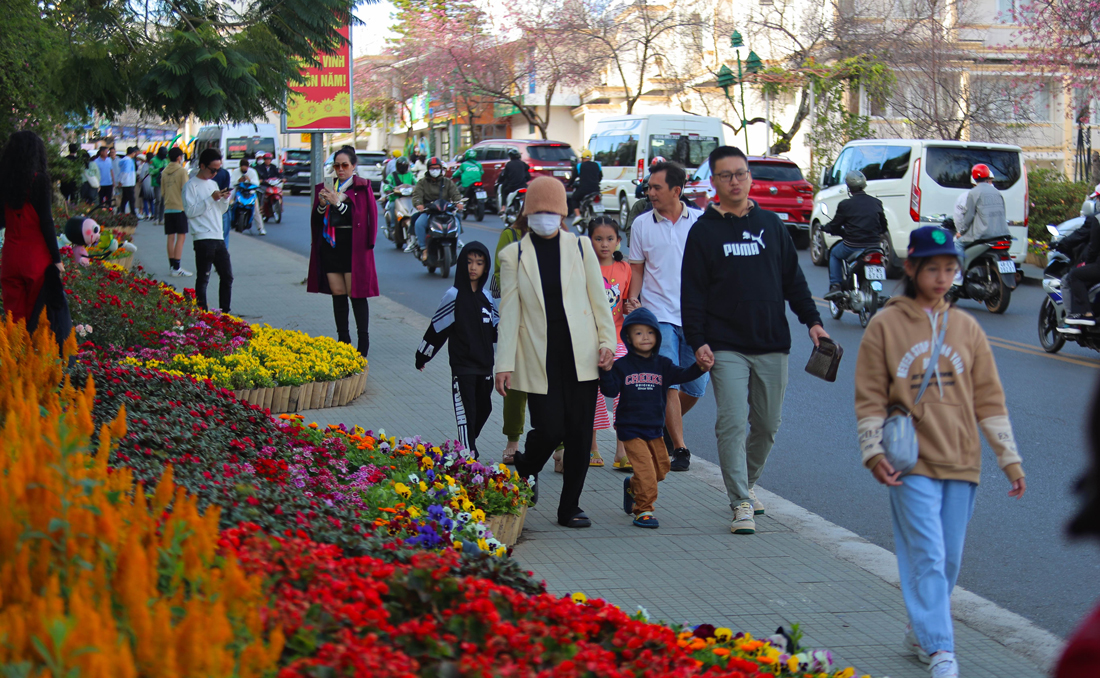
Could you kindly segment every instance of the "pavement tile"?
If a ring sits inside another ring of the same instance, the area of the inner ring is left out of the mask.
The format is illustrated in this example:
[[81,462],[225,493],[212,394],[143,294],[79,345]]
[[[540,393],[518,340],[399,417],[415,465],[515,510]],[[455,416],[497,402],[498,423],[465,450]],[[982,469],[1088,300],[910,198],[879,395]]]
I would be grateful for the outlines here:
[[[926,668],[900,651],[906,615],[899,590],[856,566],[840,560],[767,515],[757,518],[758,535],[744,536],[729,533],[730,511],[723,491],[688,474],[672,473],[661,485],[656,511],[663,526],[654,532],[633,527],[620,507],[623,476],[609,466],[590,469],[581,503],[595,525],[586,531],[557,526],[554,513],[561,478],[548,467],[540,474],[541,504],[528,512],[525,529],[512,556],[545,581],[551,593],[565,594],[580,590],[631,611],[643,605],[654,620],[722,625],[760,637],[770,635],[779,626],[799,623],[808,645],[831,648],[839,663],[878,677],[913,678],[928,676]],[[414,369],[414,353],[429,319],[387,298],[370,299],[370,371],[365,394],[346,407],[309,411],[304,416],[321,424],[338,423],[356,424],[400,436],[418,435],[437,444],[455,437],[446,349],[421,372]],[[305,293],[306,259],[257,238],[233,234],[230,245],[234,273],[233,312],[246,320],[335,337],[329,297]],[[957,652],[966,678],[1039,678],[1045,674],[996,641],[956,622]],[[164,235],[148,222],[142,222],[134,236],[141,265],[176,289],[194,285],[194,278],[169,278],[163,257]],[[484,457],[498,460],[506,441],[501,431],[501,400],[494,395],[494,409],[478,443]],[[614,432],[602,431],[596,435],[606,460],[614,456]],[[193,255],[187,250],[183,267],[193,270]]]

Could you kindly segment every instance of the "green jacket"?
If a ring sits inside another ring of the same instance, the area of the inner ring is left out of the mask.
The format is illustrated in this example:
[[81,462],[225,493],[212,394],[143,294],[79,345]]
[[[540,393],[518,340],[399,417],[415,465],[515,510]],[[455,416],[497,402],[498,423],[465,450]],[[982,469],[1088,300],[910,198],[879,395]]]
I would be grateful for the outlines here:
[[494,298],[500,298],[500,252],[505,247],[520,239],[518,231],[513,226],[509,225],[502,231],[495,249],[494,266],[493,277],[491,287],[491,291]]
[[395,172],[388,175],[385,182],[384,192],[387,196],[395,191],[398,186],[405,184],[415,186],[417,182],[415,176],[410,172],[403,174],[399,174]]
[[161,184],[161,174],[168,163],[168,160],[160,158],[154,155],[148,162],[150,166],[150,174],[152,178],[153,187],[159,187]]
[[474,183],[482,180],[483,176],[483,170],[480,164],[474,161],[466,160],[455,171],[454,175],[462,189],[466,189]]

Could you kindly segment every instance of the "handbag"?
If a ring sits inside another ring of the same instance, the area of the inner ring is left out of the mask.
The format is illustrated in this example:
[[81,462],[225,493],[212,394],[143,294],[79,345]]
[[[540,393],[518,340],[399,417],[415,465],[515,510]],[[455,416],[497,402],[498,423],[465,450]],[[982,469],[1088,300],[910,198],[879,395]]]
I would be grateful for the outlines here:
[[[889,410],[883,426],[882,444],[886,459],[894,469],[904,475],[910,472],[915,466],[918,460],[919,446],[911,411],[899,405],[894,405]],[[920,401],[930,382],[931,375],[935,371],[946,334],[947,324],[947,315],[945,311],[940,331],[934,340],[929,360],[920,389],[914,402],[914,406]],[[888,414],[896,411],[896,414]]]
[[810,374],[829,382],[836,382],[837,372],[843,353],[843,348],[831,339],[822,337],[814,348],[805,369]]

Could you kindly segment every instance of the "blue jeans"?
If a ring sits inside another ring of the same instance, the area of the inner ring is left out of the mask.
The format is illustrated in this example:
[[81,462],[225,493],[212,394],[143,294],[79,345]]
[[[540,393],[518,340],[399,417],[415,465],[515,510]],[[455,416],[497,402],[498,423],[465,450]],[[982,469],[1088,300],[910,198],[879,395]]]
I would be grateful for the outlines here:
[[[669,323],[660,322],[661,342],[658,354],[669,358],[678,367],[685,368],[696,362],[694,351],[684,338],[683,328]],[[697,398],[704,396],[709,379],[709,374],[705,374],[697,379],[671,388],[680,390],[684,394]]]
[[229,244],[229,237],[231,230],[231,209],[228,209],[223,215],[223,234],[224,242],[227,248]]
[[[414,228],[417,241],[421,249],[427,248],[427,227],[429,216],[426,210],[416,217],[414,224]],[[461,238],[462,232],[462,223],[460,218],[456,215],[454,218],[458,225],[457,237]]]
[[977,484],[959,480],[939,480],[917,475],[908,475],[901,478],[902,485],[889,488],[892,520],[902,593],[913,629],[922,648],[930,655],[940,651],[954,652],[954,639],[950,597],[957,580],[962,558],[967,526],[974,509]]
[[848,245],[843,242],[839,242],[831,250],[829,262],[829,278],[830,286],[843,284],[843,261],[853,255],[866,249],[867,248],[855,248]]

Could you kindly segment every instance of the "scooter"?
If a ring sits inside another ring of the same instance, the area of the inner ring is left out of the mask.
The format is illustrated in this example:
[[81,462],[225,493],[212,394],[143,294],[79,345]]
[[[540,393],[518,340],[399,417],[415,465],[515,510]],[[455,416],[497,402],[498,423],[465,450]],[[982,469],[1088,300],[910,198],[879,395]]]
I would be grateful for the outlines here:
[[261,216],[266,221],[274,219],[276,223],[281,223],[283,211],[283,191],[282,193],[283,179],[271,178],[262,181],[261,184],[264,190],[264,198],[261,208]]
[[585,235],[588,223],[598,215],[604,213],[604,208],[602,202],[602,195],[598,190],[584,197],[579,204],[580,220],[577,225],[577,230],[580,235]]
[[861,327],[866,327],[875,313],[885,302],[887,298],[881,294],[886,276],[883,249],[876,247],[871,247],[855,253],[843,261],[842,291],[827,297],[832,317],[839,320],[846,310],[858,315]]
[[231,222],[233,229],[240,233],[251,228],[253,212],[257,197],[256,192],[259,186],[243,181],[236,186],[233,199],[234,201]]
[[427,258],[421,259],[422,251],[416,242],[415,229],[409,229],[408,237],[412,245],[411,250],[413,254],[428,270],[429,274],[434,274],[438,267],[442,278],[447,279],[450,274],[450,269],[457,259],[457,246],[459,227],[457,213],[461,208],[461,203],[452,203],[443,198],[427,205],[428,220],[426,232],[426,242]]
[[[1058,245],[1069,233],[1059,233],[1057,226],[1048,225],[1047,229],[1052,234],[1051,248],[1048,252],[1048,264],[1044,272],[1043,288],[1047,295],[1040,306],[1038,325],[1039,340],[1042,347],[1047,353],[1057,353],[1068,341],[1072,341],[1085,348],[1100,351],[1100,326],[1066,326],[1064,322],[1067,312],[1064,298],[1069,294],[1068,275],[1073,270],[1071,258],[1068,254],[1058,249]],[[1088,299],[1094,315],[1100,315],[1100,283],[1090,288],[1088,292]]]
[[[525,196],[527,189],[521,188],[514,192],[510,203],[508,203],[503,212],[502,219],[506,226],[510,226],[516,222],[523,211]],[[502,196],[503,199],[507,199],[507,196]]]
[[484,219],[488,197],[488,193],[485,189],[483,182],[479,181],[474,183],[467,189],[466,196],[466,206],[464,212],[464,216],[469,217],[472,210],[476,221],[480,222]]
[[394,211],[396,222],[392,222],[389,209],[385,210],[384,234],[386,238],[392,241],[397,249],[401,249],[406,245],[408,236],[412,231],[412,220],[416,214],[411,197],[415,186],[407,184],[401,184],[389,195],[388,200],[396,201]]
[[1013,238],[1009,236],[1000,236],[992,238],[983,239],[967,244],[964,257],[965,263],[964,270],[960,271],[947,295],[948,299],[953,302],[959,299],[970,299],[984,303],[989,312],[996,314],[1003,314],[1009,306],[1013,289],[1017,286],[1016,265],[1011,259],[1009,253]]

